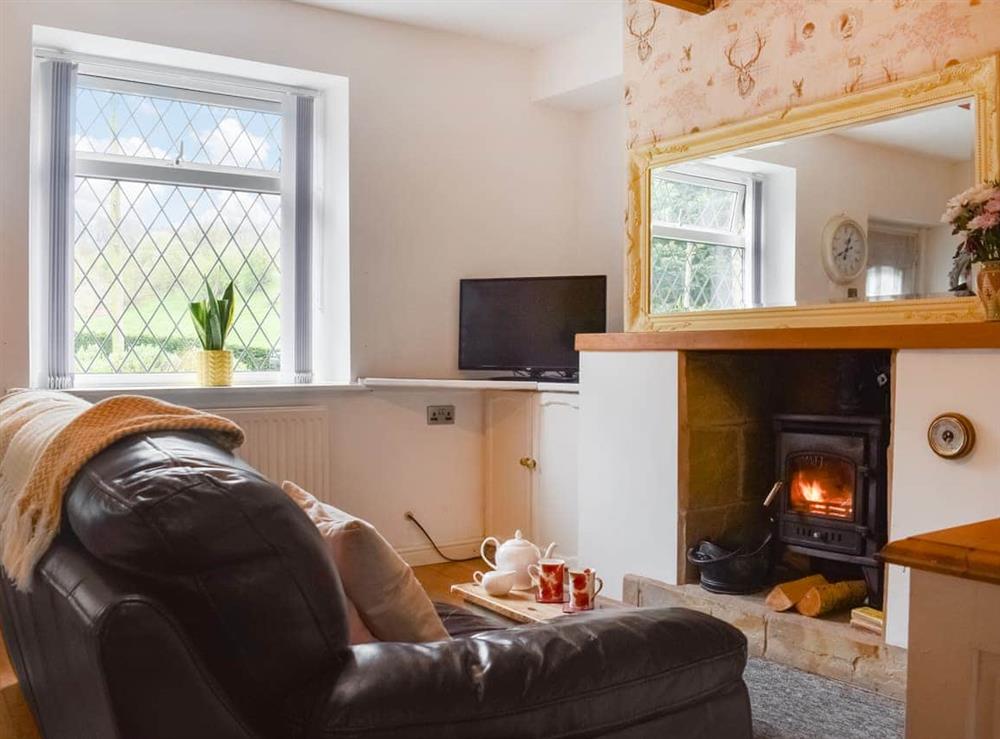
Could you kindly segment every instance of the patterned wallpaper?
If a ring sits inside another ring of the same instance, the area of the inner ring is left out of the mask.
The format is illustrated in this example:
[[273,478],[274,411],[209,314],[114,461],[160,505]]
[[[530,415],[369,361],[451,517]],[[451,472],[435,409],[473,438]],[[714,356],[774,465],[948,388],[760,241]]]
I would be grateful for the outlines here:
[[719,8],[706,16],[696,16],[647,0],[625,0],[625,100],[628,119],[628,147],[634,146],[831,97],[928,72],[1000,50],[1000,0],[717,0]]

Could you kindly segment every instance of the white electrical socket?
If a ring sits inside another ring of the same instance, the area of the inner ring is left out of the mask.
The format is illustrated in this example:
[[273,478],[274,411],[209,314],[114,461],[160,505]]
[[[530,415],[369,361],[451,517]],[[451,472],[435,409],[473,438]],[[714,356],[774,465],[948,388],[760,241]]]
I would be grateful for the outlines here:
[[434,405],[432,406],[427,406],[427,425],[447,425],[454,424],[455,420],[455,405]]

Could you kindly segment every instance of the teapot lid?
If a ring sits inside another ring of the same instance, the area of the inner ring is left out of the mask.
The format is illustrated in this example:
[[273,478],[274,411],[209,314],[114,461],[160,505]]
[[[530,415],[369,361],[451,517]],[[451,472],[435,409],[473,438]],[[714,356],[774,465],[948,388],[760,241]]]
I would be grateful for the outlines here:
[[520,529],[516,530],[513,538],[506,540],[503,544],[503,546],[523,547],[534,547],[535,545],[523,537]]

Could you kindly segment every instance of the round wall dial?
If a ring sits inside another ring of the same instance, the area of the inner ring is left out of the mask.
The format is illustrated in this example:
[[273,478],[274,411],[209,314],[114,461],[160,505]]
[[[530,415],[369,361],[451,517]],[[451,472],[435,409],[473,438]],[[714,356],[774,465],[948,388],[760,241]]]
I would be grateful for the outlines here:
[[822,236],[821,249],[822,262],[829,279],[838,284],[847,284],[857,279],[865,270],[868,260],[868,247],[865,231],[857,222],[845,216],[836,216],[827,223]]
[[955,459],[966,456],[973,448],[975,441],[975,432],[972,423],[963,415],[956,413],[946,413],[936,417],[931,423],[928,429],[928,442],[935,454],[944,458]]

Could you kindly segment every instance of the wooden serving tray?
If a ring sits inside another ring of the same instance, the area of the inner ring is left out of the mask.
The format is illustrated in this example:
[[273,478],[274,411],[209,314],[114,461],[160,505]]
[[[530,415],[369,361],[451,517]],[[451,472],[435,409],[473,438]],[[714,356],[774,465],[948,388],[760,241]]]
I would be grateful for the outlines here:
[[452,585],[451,592],[457,594],[466,601],[495,612],[504,617],[520,623],[536,623],[570,615],[563,611],[563,603],[540,603],[535,600],[535,590],[523,591],[513,590],[504,596],[490,596],[480,584],[472,582]]

